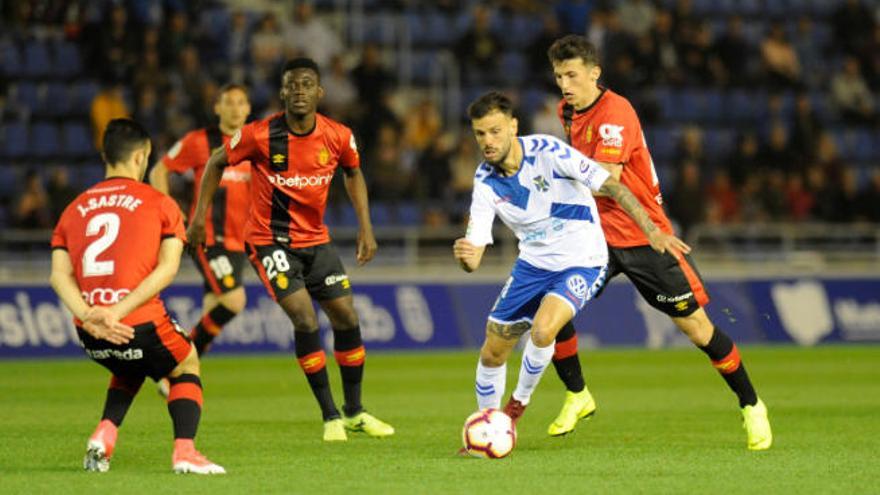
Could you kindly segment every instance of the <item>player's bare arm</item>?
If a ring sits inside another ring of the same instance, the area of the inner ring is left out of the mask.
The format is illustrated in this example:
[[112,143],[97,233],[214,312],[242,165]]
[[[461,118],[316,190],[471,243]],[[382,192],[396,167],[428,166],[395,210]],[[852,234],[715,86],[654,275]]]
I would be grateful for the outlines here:
[[678,257],[683,253],[688,253],[692,250],[688,245],[676,237],[665,233],[657,227],[632,193],[626,186],[613,177],[609,177],[601,187],[599,192],[615,200],[628,214],[645,234],[654,250],[660,253],[670,252],[673,256]]
[[119,322],[106,308],[89,306],[83,299],[80,288],[75,277],[73,265],[66,250],[57,249],[52,252],[52,265],[50,279],[51,285],[62,301],[75,317],[83,322],[82,328],[96,339],[102,339],[117,345],[126,344],[134,337],[134,329]]
[[[359,224],[356,256],[358,265],[362,266],[373,259],[377,250],[377,244],[373,231],[369,209],[369,202],[366,184],[360,168],[343,168],[345,188],[354,208]],[[205,192],[203,188],[202,195]]]
[[485,246],[476,246],[465,238],[460,238],[455,241],[453,248],[453,252],[454,256],[463,270],[470,273],[478,269],[480,265],[482,257],[485,251]]
[[156,268],[145,278],[138,285],[135,289],[116,304],[109,308],[111,312],[119,318],[123,318],[158,294],[163,289],[170,285],[177,273],[183,248],[183,241],[176,237],[168,237],[161,242],[158,255],[158,262]]
[[152,187],[164,194],[168,195],[170,190],[168,176],[169,176],[169,172],[163,162],[159,160],[153,167],[149,174],[149,182]]
[[[615,163],[605,162],[596,161],[596,163],[609,172],[614,179],[620,181],[620,179],[623,167],[623,164],[619,163]],[[607,194],[605,194],[601,192],[593,192],[593,195],[599,197],[607,197]]]
[[199,246],[205,243],[205,223],[208,206],[212,203],[214,196],[222,178],[223,170],[228,164],[226,152],[223,146],[214,151],[206,164],[205,169],[200,186],[199,198],[194,213],[187,230],[187,237],[191,246]]

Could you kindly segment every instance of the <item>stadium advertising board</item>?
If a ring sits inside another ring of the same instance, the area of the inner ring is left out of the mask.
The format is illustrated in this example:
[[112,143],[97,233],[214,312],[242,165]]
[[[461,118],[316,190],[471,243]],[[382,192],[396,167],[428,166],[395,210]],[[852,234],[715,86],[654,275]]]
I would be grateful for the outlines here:
[[[828,342],[880,341],[880,279],[780,279],[776,280],[719,281],[706,283],[713,299],[708,308],[711,318],[737,341],[742,343],[783,342],[812,345]],[[412,350],[477,346],[482,341],[486,316],[497,296],[500,284],[445,285],[439,284],[363,284],[355,286],[354,302],[360,316],[364,340],[372,350]],[[0,290],[0,358],[24,356],[74,356],[83,354],[68,313],[50,287],[1,285]],[[588,304],[575,321],[583,346],[589,348],[617,345],[633,345],[654,348],[690,345],[667,317],[650,307],[628,282],[614,281],[599,299]],[[247,286],[248,305],[245,311],[227,326],[213,345],[212,352],[293,352],[293,326],[260,286]],[[168,309],[184,328],[190,328],[199,318],[202,292],[199,285],[174,285],[162,294]],[[326,316],[319,312],[319,319],[329,349],[332,337]]]

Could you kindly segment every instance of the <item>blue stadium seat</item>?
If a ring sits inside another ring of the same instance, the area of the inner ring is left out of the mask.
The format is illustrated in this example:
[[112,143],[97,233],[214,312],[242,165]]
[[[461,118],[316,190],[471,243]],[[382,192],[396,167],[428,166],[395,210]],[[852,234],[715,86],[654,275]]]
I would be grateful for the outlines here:
[[433,46],[441,47],[442,46],[449,46],[455,43],[457,37],[452,19],[446,15],[434,12],[427,15],[423,21],[427,31],[426,35],[428,43]]
[[864,129],[849,131],[848,142],[853,149],[853,156],[855,160],[862,161],[869,161],[878,158],[878,152],[874,137],[875,133]]
[[366,14],[363,19],[362,34],[360,38],[355,37],[357,34],[354,23],[349,23],[349,29],[352,35],[351,40],[356,43],[371,43],[381,45],[393,45],[395,38],[395,34],[396,28],[394,19],[391,15],[382,13],[376,14]]
[[47,44],[43,41],[33,40],[25,44],[24,49],[24,75],[31,77],[43,77],[49,75],[52,68],[52,64]]
[[370,211],[372,222],[378,226],[382,226],[393,225],[392,209],[388,203],[380,201],[370,203]]
[[38,85],[31,82],[23,81],[12,87],[10,93],[13,100],[24,106],[31,112],[35,112],[39,109],[41,100],[39,93]]
[[733,151],[736,139],[735,132],[730,129],[710,129],[704,131],[704,148],[706,155],[712,163],[722,160]]
[[77,45],[71,42],[64,41],[60,41],[54,44],[54,63],[52,69],[52,74],[65,78],[79,75],[82,71],[82,61],[79,49]]
[[32,157],[43,158],[59,155],[59,134],[57,126],[51,123],[45,122],[39,122],[32,125],[29,146],[29,152]]
[[92,136],[85,124],[77,121],[73,121],[64,124],[62,136],[62,150],[65,155],[69,155],[75,157],[85,157],[95,155]]
[[398,205],[396,212],[397,224],[405,226],[417,226],[421,224],[421,211],[418,205],[413,203],[408,202]]
[[199,16],[200,24],[202,30],[210,39],[218,42],[223,41],[229,31],[231,24],[231,15],[230,10],[226,7],[216,7],[207,9],[201,12]]
[[514,14],[505,23],[505,31],[500,39],[503,43],[512,48],[521,49],[527,47],[540,35],[543,30],[543,22],[540,17]]
[[680,130],[674,127],[654,127],[645,131],[645,137],[648,144],[650,153],[654,159],[660,162],[666,162],[674,157],[681,133]]
[[0,72],[6,76],[12,78],[22,77],[23,73],[23,64],[21,54],[17,46],[11,39],[5,39],[0,44]]
[[69,107],[71,112],[76,114],[87,115],[90,111],[92,101],[98,93],[100,89],[98,84],[93,81],[83,80],[74,84],[71,89],[69,99]]
[[48,84],[43,99],[43,111],[45,115],[52,116],[67,116],[70,111],[70,93],[65,83],[54,82]]
[[27,126],[23,123],[17,122],[2,125],[2,137],[0,137],[0,143],[2,143],[2,150],[0,150],[0,155],[12,158],[20,158],[25,156],[28,152],[28,136],[29,134]]
[[506,84],[513,85],[518,85],[522,83],[528,75],[528,64],[524,56],[515,51],[508,51],[502,55],[500,63],[501,77]]
[[404,15],[406,26],[412,43],[416,46],[423,46],[429,43],[429,39],[427,27],[422,16],[414,12],[410,12]]

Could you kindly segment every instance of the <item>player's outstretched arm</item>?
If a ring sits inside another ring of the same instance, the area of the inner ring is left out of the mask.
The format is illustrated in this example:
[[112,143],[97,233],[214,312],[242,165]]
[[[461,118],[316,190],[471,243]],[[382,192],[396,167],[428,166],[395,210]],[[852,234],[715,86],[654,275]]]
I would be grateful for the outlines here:
[[89,306],[83,299],[80,288],[75,278],[73,266],[67,250],[55,249],[52,254],[52,265],[50,279],[50,283],[61,300],[74,316],[83,322],[82,328],[95,338],[106,340],[114,344],[126,344],[134,335],[134,329],[121,323],[106,308]]
[[688,245],[676,237],[665,233],[654,224],[647,212],[640,204],[637,199],[628,188],[611,175],[599,189],[599,193],[612,198],[623,208],[645,234],[654,250],[661,253],[670,252],[673,256],[678,257],[683,253],[688,253],[692,250]]
[[227,157],[225,147],[221,147],[214,151],[206,164],[200,185],[199,198],[187,231],[187,238],[191,246],[197,247],[203,244],[205,240],[205,227],[206,215],[208,207],[212,202],[217,189],[222,178],[223,170],[227,165]]
[[453,248],[453,253],[461,268],[466,272],[470,273],[478,269],[480,265],[482,257],[485,251],[485,246],[476,246],[466,238],[460,238],[455,241]]
[[361,169],[357,168],[343,168],[345,189],[351,201],[359,223],[359,229],[357,241],[357,250],[356,254],[358,265],[362,266],[373,259],[377,250],[377,246],[370,217],[368,194],[366,184]]
[[116,304],[109,308],[112,313],[121,319],[142,305],[169,285],[177,273],[183,248],[183,241],[176,237],[168,237],[161,241],[158,256],[158,262],[156,267],[135,289]]

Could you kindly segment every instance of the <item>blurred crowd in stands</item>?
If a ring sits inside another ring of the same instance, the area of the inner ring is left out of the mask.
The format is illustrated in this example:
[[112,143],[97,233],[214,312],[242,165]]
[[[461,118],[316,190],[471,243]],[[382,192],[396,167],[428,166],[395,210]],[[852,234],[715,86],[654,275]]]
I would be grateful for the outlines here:
[[[567,33],[584,33],[600,48],[603,58],[602,83],[635,103],[659,174],[668,212],[683,231],[699,223],[802,221],[880,221],[880,4],[863,0],[570,0],[547,2],[521,0],[471,1],[366,0],[359,39],[352,35],[350,1],[290,1],[127,0],[112,1],[36,0],[3,3],[0,36],[0,163],[5,175],[0,191],[0,227],[49,228],[66,203],[103,173],[96,149],[102,127],[112,118],[128,115],[144,124],[154,138],[154,161],[187,131],[213,123],[213,102],[219,87],[230,81],[248,85],[256,119],[280,110],[277,92],[280,65],[291,56],[308,55],[321,65],[325,95],[321,111],[355,128],[378,224],[429,225],[456,224],[465,215],[479,153],[463,119],[467,100],[492,86],[506,89],[519,100],[522,132],[563,133],[555,112],[558,95],[545,52],[553,40]],[[463,105],[449,113],[427,73],[442,52],[451,52],[458,64]],[[415,59],[412,81],[400,81],[399,40],[387,29],[403,23]],[[351,220],[341,187],[332,193],[331,224]],[[444,115],[461,115],[461,121],[445,122]]]

